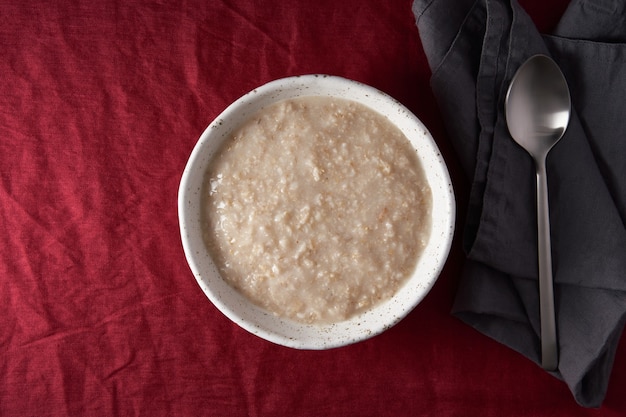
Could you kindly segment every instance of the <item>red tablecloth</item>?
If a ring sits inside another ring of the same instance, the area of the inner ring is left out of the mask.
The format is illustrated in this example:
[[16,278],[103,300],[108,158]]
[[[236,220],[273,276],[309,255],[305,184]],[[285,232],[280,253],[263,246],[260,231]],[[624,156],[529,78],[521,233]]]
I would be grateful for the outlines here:
[[[429,74],[409,1],[340,0],[296,1],[145,1],[54,2],[0,1],[0,307],[0,416],[203,416],[541,416],[624,415],[626,411],[626,343],[620,345],[606,401],[600,411],[578,407],[565,385],[520,355],[498,344],[449,315],[464,256],[457,238],[445,270],[429,295],[407,318],[386,333],[359,344],[328,351],[299,351],[274,345],[242,330],[225,318],[204,296],[185,262],[179,235],[176,204],[179,179],[192,147],[210,121],[240,95],[272,79],[311,72],[339,75],[370,84],[392,95],[416,113],[430,129],[449,163],[459,202],[458,231],[462,228],[467,190],[429,88]],[[549,29],[557,22],[568,1],[521,1],[541,29]]]

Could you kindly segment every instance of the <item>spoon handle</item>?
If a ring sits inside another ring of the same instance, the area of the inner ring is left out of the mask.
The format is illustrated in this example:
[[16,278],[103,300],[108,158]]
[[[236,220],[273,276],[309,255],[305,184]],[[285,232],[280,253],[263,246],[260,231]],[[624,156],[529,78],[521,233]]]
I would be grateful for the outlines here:
[[552,270],[551,247],[549,209],[545,157],[537,163],[536,177],[537,185],[538,243],[539,285],[540,311],[542,360],[542,367],[546,370],[552,371],[556,369],[558,364],[557,341],[554,298],[554,294]]

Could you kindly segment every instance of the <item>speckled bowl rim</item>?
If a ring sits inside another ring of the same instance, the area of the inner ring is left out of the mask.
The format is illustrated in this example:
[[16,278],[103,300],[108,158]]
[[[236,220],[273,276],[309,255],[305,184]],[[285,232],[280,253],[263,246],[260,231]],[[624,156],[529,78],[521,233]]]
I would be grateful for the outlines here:
[[[399,102],[383,92],[359,82],[336,76],[313,74],[278,79],[252,90],[227,107],[203,132],[193,150],[182,175],[178,197],[178,210],[182,244],[188,264],[199,285],[208,298],[225,316],[244,329],[262,338],[277,344],[298,349],[328,349],[347,345],[368,339],[394,326],[418,305],[435,283],[447,259],[454,233],[455,215],[455,201],[451,180],[445,163],[433,138],[421,121]],[[411,278],[390,300],[349,320],[327,325],[308,325],[280,318],[252,304],[222,279],[203,242],[200,216],[201,194],[206,167],[219,146],[235,128],[260,109],[278,101],[301,96],[334,96],[357,101],[381,113],[394,123],[408,138],[416,150],[432,190],[433,199],[431,236]]]

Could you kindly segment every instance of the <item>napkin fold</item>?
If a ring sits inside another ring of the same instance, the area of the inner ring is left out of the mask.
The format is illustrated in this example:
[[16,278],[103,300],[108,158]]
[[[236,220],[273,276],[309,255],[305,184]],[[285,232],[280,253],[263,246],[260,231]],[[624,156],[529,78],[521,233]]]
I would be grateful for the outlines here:
[[538,364],[541,360],[538,287],[535,172],[532,158],[510,137],[504,114],[504,99],[513,74],[527,58],[539,52],[552,56],[564,72],[571,91],[573,112],[565,135],[549,154],[547,161],[557,328],[559,343],[559,366],[554,375],[565,381],[579,404],[586,407],[599,407],[604,399],[617,347],[626,318],[626,4],[621,0],[572,0],[553,34],[541,35],[530,18],[516,0],[416,0],[413,5],[417,26],[432,72],[431,85],[463,169],[471,185],[463,238],[467,261],[452,311],[454,315],[485,334],[519,352]]

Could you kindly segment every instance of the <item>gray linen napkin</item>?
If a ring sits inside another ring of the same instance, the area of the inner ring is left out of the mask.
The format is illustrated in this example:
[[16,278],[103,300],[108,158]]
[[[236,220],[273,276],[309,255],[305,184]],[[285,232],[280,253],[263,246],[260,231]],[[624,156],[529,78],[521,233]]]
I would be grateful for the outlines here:
[[515,0],[415,0],[413,9],[423,46],[433,73],[431,83],[451,139],[471,185],[468,211],[462,238],[467,261],[452,313],[485,334],[521,353],[536,363],[540,363],[540,352],[534,167],[531,157],[510,138],[504,115],[504,97],[513,74],[528,57],[537,53],[550,54],[564,71],[572,96],[573,114],[566,134],[550,153],[547,161],[560,366],[554,376],[564,380],[580,405],[598,408],[604,399],[616,350],[626,318],[626,8],[624,0],[573,0],[552,36],[540,35],[530,18]]

